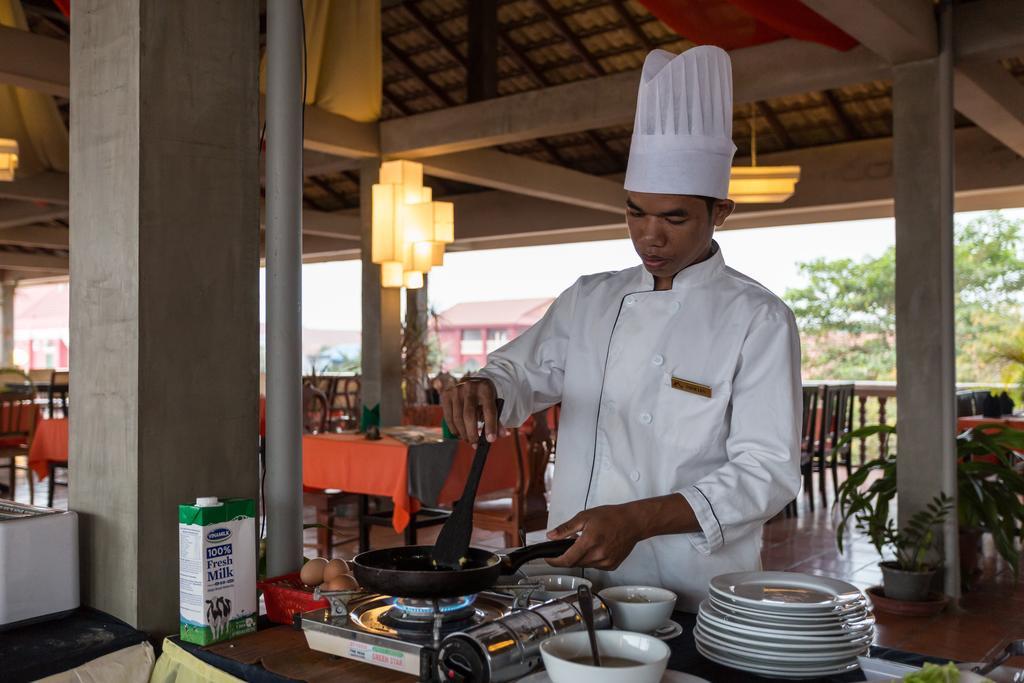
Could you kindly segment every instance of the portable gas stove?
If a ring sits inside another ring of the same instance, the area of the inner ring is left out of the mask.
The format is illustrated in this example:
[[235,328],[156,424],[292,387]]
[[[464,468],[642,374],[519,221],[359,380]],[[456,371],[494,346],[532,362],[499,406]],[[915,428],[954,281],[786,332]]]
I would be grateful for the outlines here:
[[301,625],[311,649],[419,676],[422,681],[435,681],[437,654],[444,636],[499,619],[518,609],[524,609],[539,602],[530,598],[530,594],[539,588],[537,584],[498,586],[490,591],[458,598],[426,599],[398,598],[360,591],[343,591],[319,594],[330,602],[330,607],[302,614]]

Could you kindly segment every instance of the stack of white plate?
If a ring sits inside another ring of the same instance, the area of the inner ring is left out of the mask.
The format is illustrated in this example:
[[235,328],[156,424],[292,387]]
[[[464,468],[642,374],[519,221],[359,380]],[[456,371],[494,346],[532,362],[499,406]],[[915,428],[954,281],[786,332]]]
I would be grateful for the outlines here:
[[698,651],[711,661],[756,674],[789,678],[813,678],[841,673],[858,668],[857,656],[867,653],[874,634],[874,620],[865,597],[854,585],[831,578],[790,572],[743,572],[718,576],[711,581],[708,599],[701,604],[694,633]]

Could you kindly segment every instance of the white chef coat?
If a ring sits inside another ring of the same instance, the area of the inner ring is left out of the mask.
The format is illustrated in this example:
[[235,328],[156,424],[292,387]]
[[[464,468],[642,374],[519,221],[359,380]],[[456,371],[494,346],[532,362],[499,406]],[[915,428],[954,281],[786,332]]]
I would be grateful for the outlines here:
[[[643,266],[583,277],[559,296],[538,324],[490,355],[479,375],[491,379],[504,403],[502,421],[507,427],[522,424],[530,414],[562,402],[548,526],[561,524],[582,510],[679,492],[690,502],[702,531],[696,533],[660,536],[640,542],[615,572],[586,571],[598,586],[632,584],[664,586],[679,594],[679,608],[695,611],[714,575],[760,568],[761,526],[794,498],[799,488],[799,445],[801,394],[799,338],[793,314],[779,298],[751,279],[727,267],[717,243],[713,256],[676,274],[671,291],[654,291],[654,278]],[[673,378],[711,388],[710,398],[673,387]]]

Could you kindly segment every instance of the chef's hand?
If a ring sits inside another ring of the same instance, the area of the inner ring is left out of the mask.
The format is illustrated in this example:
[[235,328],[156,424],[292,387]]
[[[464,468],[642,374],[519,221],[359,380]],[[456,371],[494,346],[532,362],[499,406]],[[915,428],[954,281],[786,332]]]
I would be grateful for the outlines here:
[[562,556],[547,561],[551,566],[564,567],[580,566],[612,571],[617,568],[628,556],[638,542],[655,536],[697,532],[700,528],[693,509],[682,495],[676,493],[663,496],[642,499],[623,504],[594,507],[581,512],[567,522],[548,532],[548,539],[555,540],[570,538],[579,533],[579,538]]
[[484,378],[472,378],[458,383],[444,390],[441,399],[445,420],[452,434],[470,443],[476,443],[479,437],[478,419],[482,415],[487,441],[494,442],[499,434],[499,417],[496,403],[497,393],[492,382]]
[[582,511],[567,522],[548,532],[547,537],[552,540],[571,538],[579,533],[575,543],[561,556],[547,561],[549,565],[557,567],[585,567],[611,571],[616,569],[628,556],[639,541],[643,540],[642,530],[644,525],[635,518],[633,505],[627,504],[596,507]]

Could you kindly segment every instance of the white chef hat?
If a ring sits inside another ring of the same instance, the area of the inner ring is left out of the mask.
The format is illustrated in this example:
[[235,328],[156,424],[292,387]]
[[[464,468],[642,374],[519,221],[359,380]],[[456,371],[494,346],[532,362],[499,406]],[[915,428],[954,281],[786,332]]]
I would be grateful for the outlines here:
[[698,195],[720,198],[727,197],[731,164],[736,148],[732,141],[732,79],[730,58],[724,50],[713,46],[698,46],[678,55],[662,50],[653,50],[646,56],[639,87],[634,128],[624,185],[626,190],[650,193]]

